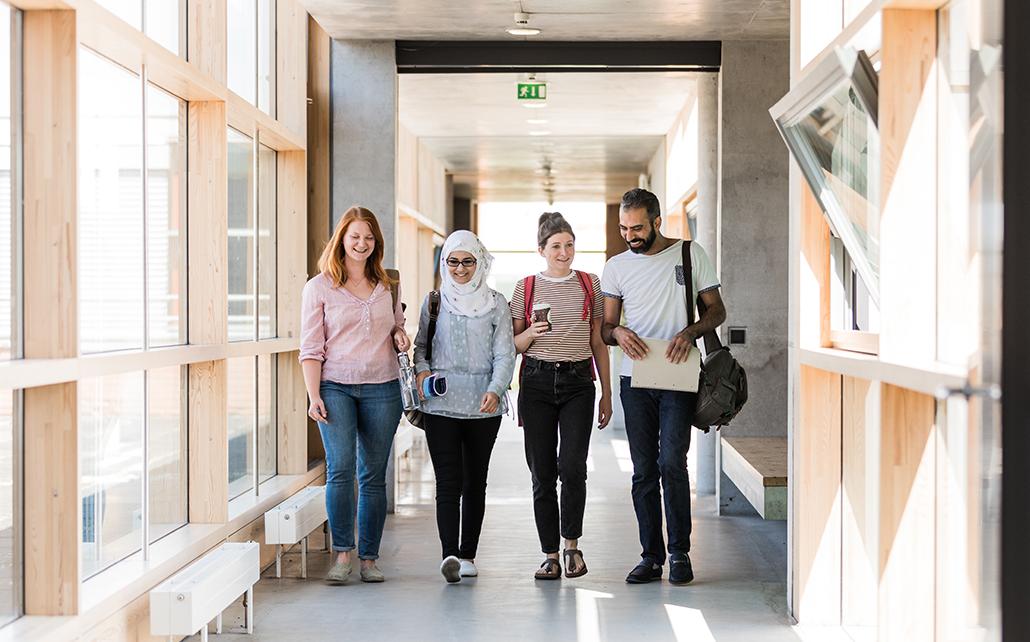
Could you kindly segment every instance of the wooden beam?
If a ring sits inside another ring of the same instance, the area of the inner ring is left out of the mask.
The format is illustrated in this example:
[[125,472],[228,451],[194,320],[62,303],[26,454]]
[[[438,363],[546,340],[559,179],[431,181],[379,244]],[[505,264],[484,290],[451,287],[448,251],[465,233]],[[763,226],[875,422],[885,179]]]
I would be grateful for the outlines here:
[[799,382],[801,406],[793,442],[794,460],[790,490],[792,495],[793,545],[792,566],[795,616],[807,625],[840,625],[841,569],[840,543],[841,539],[841,376],[801,365]]
[[307,159],[308,181],[307,235],[307,273],[309,277],[317,274],[317,261],[330,235],[331,217],[329,196],[330,190],[329,134],[330,124],[330,39],[318,23],[309,16],[308,30],[307,96],[311,101],[307,109]]
[[933,397],[885,384],[882,390],[879,510],[879,561],[878,639],[887,641],[934,640],[935,600],[935,419],[935,402]]
[[912,364],[932,361],[936,358],[937,184],[937,144],[936,33],[937,17],[935,11],[883,10],[883,41],[879,82],[879,128],[881,141],[880,295],[881,325],[879,346],[881,358],[895,363]]
[[187,60],[202,72],[212,77],[215,81],[225,84],[227,80],[226,44],[227,22],[226,0],[188,0],[187,15]]
[[[24,281],[25,357],[35,359],[68,358],[78,356],[76,253],[77,114],[77,44],[75,12],[68,11],[37,11],[24,14]],[[81,519],[78,480],[77,384],[66,383],[25,390],[24,397],[24,469],[32,473],[26,479],[24,492],[25,612],[30,615],[75,615],[79,608]]]
[[189,365],[189,406],[188,463],[189,467],[188,492],[189,522],[194,523],[225,523],[228,518],[228,478],[227,385],[226,360]]

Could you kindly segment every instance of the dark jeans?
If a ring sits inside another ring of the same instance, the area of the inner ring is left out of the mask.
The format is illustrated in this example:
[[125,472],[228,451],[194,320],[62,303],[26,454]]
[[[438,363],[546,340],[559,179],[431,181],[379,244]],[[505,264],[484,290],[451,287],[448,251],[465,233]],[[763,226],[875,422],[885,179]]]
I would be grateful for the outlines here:
[[377,560],[387,511],[386,484],[386,471],[402,409],[399,383],[395,381],[379,384],[341,384],[329,381],[321,382],[320,393],[326,407],[328,423],[318,423],[326,454],[326,504],[334,551],[350,551],[355,547],[354,530],[354,481],[356,468],[358,484],[357,519],[358,525],[358,554],[361,559]]
[[[595,393],[590,361],[549,363],[527,358],[520,385],[519,410],[524,426],[525,454],[532,476],[535,520],[543,553],[557,553],[559,549],[559,536],[572,540],[581,537],[586,496],[587,458],[592,428]],[[561,479],[560,512],[556,483]]]
[[501,416],[476,419],[457,419],[437,415],[425,414],[426,437],[436,477],[436,516],[443,557],[454,556],[464,559],[475,559],[485,510],[485,500],[489,461],[501,422]]
[[696,393],[636,388],[630,387],[630,378],[623,376],[621,380],[621,398],[626,420],[626,430],[634,472],[632,478],[632,497],[638,525],[643,557],[664,565],[666,555],[662,532],[662,493],[659,488],[659,480],[664,490],[665,515],[668,522],[669,554],[675,556],[688,553],[690,548],[691,520],[690,492],[687,461],[692,423],[697,397]]

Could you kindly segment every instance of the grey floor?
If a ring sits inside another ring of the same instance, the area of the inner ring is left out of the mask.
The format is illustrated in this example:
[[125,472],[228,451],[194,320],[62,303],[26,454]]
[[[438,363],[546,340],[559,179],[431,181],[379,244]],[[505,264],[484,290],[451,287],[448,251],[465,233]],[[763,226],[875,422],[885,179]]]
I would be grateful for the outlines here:
[[[290,640],[505,640],[532,639],[593,641],[643,639],[699,642],[703,641],[803,640],[799,630],[791,627],[786,610],[786,523],[768,522],[756,517],[716,517],[713,497],[695,497],[691,558],[697,579],[682,588],[663,582],[639,586],[626,585],[623,578],[638,559],[639,547],[630,497],[630,475],[625,434],[611,429],[596,433],[592,445],[587,513],[581,545],[590,571],[582,579],[538,582],[531,576],[541,561],[530,499],[530,483],[518,428],[506,420],[494,452],[489,481],[487,511],[478,559],[480,577],[448,586],[438,572],[439,546],[435,526],[431,465],[421,439],[402,471],[401,504],[387,522],[379,563],[388,580],[380,585],[353,583],[338,588],[322,583],[328,555],[316,552],[309,556],[310,580],[277,579],[267,571],[255,591],[255,642]],[[240,623],[242,613],[238,605],[226,612],[226,625]],[[295,559],[285,569],[294,573]]]

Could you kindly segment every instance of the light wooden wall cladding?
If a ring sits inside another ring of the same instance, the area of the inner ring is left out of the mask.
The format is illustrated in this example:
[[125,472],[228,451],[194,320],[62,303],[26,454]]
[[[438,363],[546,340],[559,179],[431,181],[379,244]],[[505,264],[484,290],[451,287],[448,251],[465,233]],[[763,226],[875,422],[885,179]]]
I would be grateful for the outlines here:
[[800,372],[801,407],[793,441],[794,455],[793,479],[791,485],[793,500],[793,563],[796,570],[792,585],[795,617],[807,624],[836,625],[840,623],[841,576],[841,400],[842,388],[841,375],[801,365]]
[[830,231],[820,206],[806,182],[801,187],[801,225],[800,308],[800,339],[802,347],[825,347],[831,345],[830,302],[830,252],[831,248]]
[[[24,14],[24,280],[25,357],[30,358],[76,357],[78,353],[76,255],[76,195],[77,167],[76,162],[77,46],[76,15],[69,11],[37,11]],[[29,471],[24,488],[24,548],[25,612],[30,615],[75,615],[79,608],[79,581],[80,503],[78,483],[77,384],[68,383],[25,390],[24,398],[24,470]]]
[[937,181],[936,142],[937,136],[936,11],[885,9],[882,14],[883,38],[879,84],[879,127],[881,142],[880,309],[884,311],[879,341],[881,358],[889,361],[914,365],[930,363],[936,358],[936,225]]
[[935,560],[933,543],[935,539],[935,402],[932,397],[889,385],[883,385],[881,415],[879,566],[879,639],[905,641],[934,639]]

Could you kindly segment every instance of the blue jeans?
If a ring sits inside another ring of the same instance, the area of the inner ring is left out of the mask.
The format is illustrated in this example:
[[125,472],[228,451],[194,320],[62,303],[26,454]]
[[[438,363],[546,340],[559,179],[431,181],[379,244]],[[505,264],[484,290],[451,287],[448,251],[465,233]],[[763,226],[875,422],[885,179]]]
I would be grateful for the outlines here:
[[691,501],[687,461],[692,424],[696,403],[697,393],[638,388],[631,388],[629,376],[621,378],[621,398],[626,420],[626,430],[634,472],[632,478],[632,496],[642,550],[641,557],[663,565],[666,557],[662,531],[662,494],[659,482],[664,490],[664,503],[669,542],[669,553],[673,558],[689,553],[691,528]]
[[403,408],[397,380],[380,384],[340,384],[329,381],[321,381],[320,392],[326,408],[328,422],[319,424],[326,455],[326,504],[334,551],[349,551],[355,549],[354,526],[354,483],[356,467],[359,490],[357,506],[358,532],[358,555],[360,559],[377,560],[387,511],[386,488],[386,473],[395,434]]

